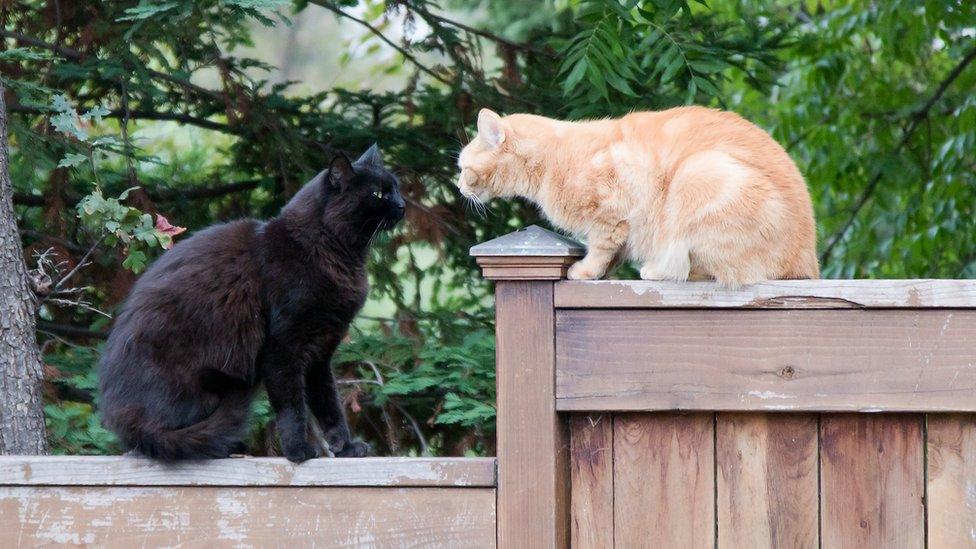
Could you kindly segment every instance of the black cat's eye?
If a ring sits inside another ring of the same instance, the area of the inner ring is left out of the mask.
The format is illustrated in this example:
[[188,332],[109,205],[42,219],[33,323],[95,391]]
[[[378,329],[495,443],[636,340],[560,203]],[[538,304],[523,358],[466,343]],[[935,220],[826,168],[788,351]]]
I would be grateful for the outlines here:
[[378,199],[382,199],[385,197],[384,196],[383,192],[379,190],[376,190],[372,192],[373,196]]

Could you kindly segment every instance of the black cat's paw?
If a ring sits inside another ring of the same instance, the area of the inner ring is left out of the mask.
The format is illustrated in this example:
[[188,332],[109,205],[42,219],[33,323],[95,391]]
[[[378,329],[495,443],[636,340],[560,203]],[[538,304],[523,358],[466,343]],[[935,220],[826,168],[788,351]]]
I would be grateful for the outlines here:
[[230,445],[228,452],[232,456],[237,455],[247,455],[248,453],[249,447],[247,443],[243,441],[238,441]]
[[311,444],[304,440],[301,444],[291,445],[283,448],[285,456],[288,460],[294,463],[301,463],[310,459],[315,459],[324,455],[324,451],[320,446]]
[[365,457],[370,453],[371,449],[368,443],[359,440],[350,440],[339,450],[335,452],[335,457],[350,457],[354,458]]

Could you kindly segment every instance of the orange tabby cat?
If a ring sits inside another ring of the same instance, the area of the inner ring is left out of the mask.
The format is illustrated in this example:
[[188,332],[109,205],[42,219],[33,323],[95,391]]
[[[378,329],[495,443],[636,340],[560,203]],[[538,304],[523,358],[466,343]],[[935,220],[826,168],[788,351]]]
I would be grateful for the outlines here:
[[683,281],[692,276],[713,278],[731,288],[768,279],[815,278],[819,276],[814,218],[810,198],[803,177],[784,149],[764,131],[735,114],[701,107],[682,107],[659,112],[635,112],[620,119],[568,122],[523,113],[502,117],[484,108],[478,115],[478,135],[460,152],[458,188],[466,197],[483,202],[493,197],[521,196],[535,202],[556,226],[587,239],[588,253],[568,270],[570,279],[593,279],[602,277],[616,258],[638,261],[642,279]]

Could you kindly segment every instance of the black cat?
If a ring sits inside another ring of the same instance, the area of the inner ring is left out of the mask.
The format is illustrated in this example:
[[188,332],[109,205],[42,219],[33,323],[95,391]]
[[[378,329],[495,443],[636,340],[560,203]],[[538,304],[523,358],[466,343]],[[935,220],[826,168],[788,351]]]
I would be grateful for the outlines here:
[[395,176],[385,169],[376,145],[353,163],[342,154],[298,192],[277,217],[269,221],[241,220],[205,229],[166,252],[138,281],[114,322],[100,365],[102,419],[128,449],[163,460],[225,457],[244,449],[252,399],[257,385],[263,381],[275,412],[282,449],[288,459],[298,462],[322,455],[324,450],[306,413],[310,409],[335,456],[365,456],[369,446],[350,435],[330,365],[331,356],[367,297],[368,286],[365,268],[368,246],[378,231],[390,229],[403,218],[404,205]]

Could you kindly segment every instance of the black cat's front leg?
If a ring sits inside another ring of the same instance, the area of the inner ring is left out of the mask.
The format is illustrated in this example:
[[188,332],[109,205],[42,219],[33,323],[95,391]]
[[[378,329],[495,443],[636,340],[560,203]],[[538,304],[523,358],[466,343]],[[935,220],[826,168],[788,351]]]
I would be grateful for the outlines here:
[[306,392],[308,405],[316,417],[330,447],[336,457],[364,457],[368,454],[370,449],[368,444],[352,437],[337,388],[335,378],[328,360],[313,365],[308,369],[306,383]]
[[290,461],[299,462],[322,456],[322,450],[310,441],[308,435],[308,420],[306,410],[304,365],[297,353],[290,353],[286,347],[269,341],[264,350],[261,365],[262,374],[270,402],[276,413],[279,437],[283,453]]

